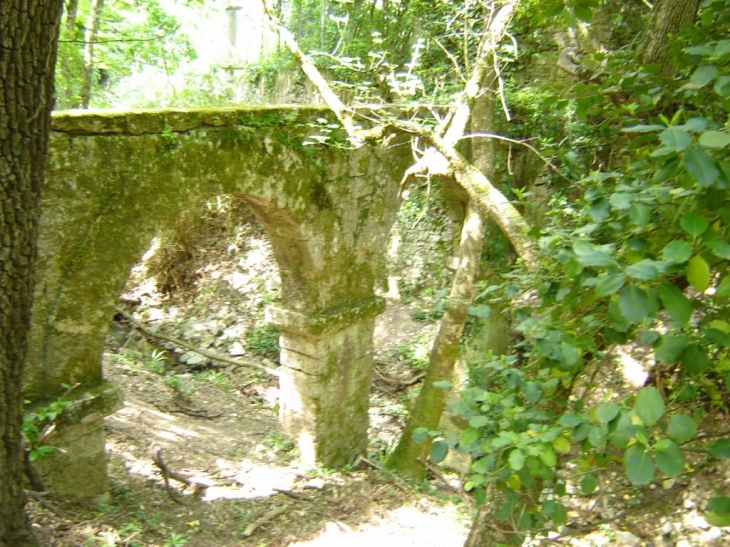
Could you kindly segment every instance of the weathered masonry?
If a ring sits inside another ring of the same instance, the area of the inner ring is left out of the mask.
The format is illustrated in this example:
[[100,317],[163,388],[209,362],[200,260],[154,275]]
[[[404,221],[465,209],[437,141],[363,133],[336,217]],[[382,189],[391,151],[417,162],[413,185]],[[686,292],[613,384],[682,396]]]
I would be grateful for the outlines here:
[[62,113],[54,115],[42,216],[37,279],[25,395],[33,401],[51,400],[65,390],[62,385],[80,384],[52,443],[66,450],[41,469],[47,483],[55,490],[93,498],[105,489],[103,417],[121,406],[120,389],[103,381],[101,363],[104,341],[119,295],[133,265],[139,260],[158,230],[172,223],[184,209],[199,200],[225,194],[239,196],[264,224],[272,241],[282,280],[282,303],[268,311],[269,321],[281,330],[281,419],[286,431],[297,439],[303,460],[339,467],[366,448],[368,397],[371,375],[373,318],[383,310],[383,302],[373,294],[374,282],[383,274],[388,236],[398,204],[399,183],[412,158],[408,144],[351,148],[305,143],[316,139],[324,112],[315,108],[278,108]]

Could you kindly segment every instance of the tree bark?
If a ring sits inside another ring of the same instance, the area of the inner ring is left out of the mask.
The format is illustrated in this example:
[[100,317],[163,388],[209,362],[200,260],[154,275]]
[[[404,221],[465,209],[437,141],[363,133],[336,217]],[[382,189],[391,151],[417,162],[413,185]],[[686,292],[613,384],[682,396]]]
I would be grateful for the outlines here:
[[413,439],[413,433],[417,428],[424,427],[430,430],[438,429],[449,389],[434,387],[434,382],[452,380],[454,366],[459,353],[459,345],[467,317],[467,308],[474,296],[483,242],[485,216],[476,203],[470,200],[467,207],[458,254],[458,266],[454,274],[449,298],[450,303],[441,320],[437,336],[433,344],[426,375],[423,385],[398,444],[388,460],[388,467],[414,478],[422,478],[425,473],[425,467],[431,444],[430,438],[422,443],[416,443]]
[[94,44],[97,38],[99,32],[104,5],[104,0],[92,0],[87,28],[85,35],[84,54],[84,71],[81,89],[80,90],[80,107],[83,109],[89,109],[94,68]]
[[53,76],[62,6],[62,0],[1,0],[0,5],[0,478],[0,547],[25,547],[39,544],[30,530],[24,508],[25,502],[23,490],[23,454],[21,446],[21,391],[22,369],[26,354],[32,294],[32,270],[34,265],[38,223],[40,190],[43,182],[53,96]]
[[669,55],[669,46],[673,36],[686,24],[693,23],[696,19],[701,0],[659,0],[655,5],[636,53],[635,59],[639,65],[658,64],[660,68],[659,74],[663,76],[671,76],[675,71]]

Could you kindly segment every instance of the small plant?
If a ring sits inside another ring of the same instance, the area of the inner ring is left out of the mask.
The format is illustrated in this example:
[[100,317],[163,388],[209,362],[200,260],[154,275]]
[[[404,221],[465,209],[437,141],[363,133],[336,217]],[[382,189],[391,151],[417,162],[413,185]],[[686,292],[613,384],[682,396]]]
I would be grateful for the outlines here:
[[152,351],[150,358],[147,362],[147,367],[152,373],[163,375],[166,370],[165,363],[168,359],[165,351],[156,349]]
[[285,436],[278,432],[274,431],[265,436],[267,437],[262,442],[263,445],[279,453],[285,453],[289,452],[295,448],[294,442],[290,438]]
[[141,354],[138,350],[124,348],[121,354],[113,354],[109,355],[110,360],[116,363],[121,365],[126,366],[133,370],[140,370],[137,361],[141,358]]
[[428,364],[431,346],[430,340],[426,337],[420,337],[415,341],[409,345],[401,344],[396,349],[399,362],[405,365],[412,370],[422,370],[427,368]]
[[161,142],[159,146],[162,151],[169,151],[175,149],[178,145],[177,137],[172,128],[169,124],[165,123],[160,133]]
[[246,345],[255,354],[272,359],[276,359],[279,354],[279,330],[270,325],[266,324],[265,325],[257,326],[250,330],[246,334]]
[[[28,457],[31,462],[35,461],[44,457],[54,450],[54,447],[44,444],[45,439],[50,435],[54,428],[56,420],[61,414],[72,402],[64,399],[78,384],[69,388],[65,385],[61,386],[66,388],[65,393],[47,405],[36,407],[33,411],[24,413],[22,425],[22,431],[30,446]],[[31,400],[24,400],[24,405],[31,405]]]
[[189,539],[184,534],[180,534],[174,531],[173,530],[170,534],[169,538],[164,541],[163,547],[184,547]]
[[231,389],[235,388],[235,384],[226,376],[224,372],[216,370],[206,370],[196,374],[196,379],[213,384],[222,389]]

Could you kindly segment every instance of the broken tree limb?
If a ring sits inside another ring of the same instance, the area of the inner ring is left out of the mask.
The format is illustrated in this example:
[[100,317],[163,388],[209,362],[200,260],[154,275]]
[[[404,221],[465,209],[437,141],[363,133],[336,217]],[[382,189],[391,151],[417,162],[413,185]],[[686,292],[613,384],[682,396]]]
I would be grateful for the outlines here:
[[184,348],[204,356],[210,359],[231,364],[238,366],[253,368],[275,377],[279,377],[279,371],[253,362],[234,359],[206,350],[197,347],[182,340],[157,332],[153,331],[138,321],[130,314],[119,307],[115,307],[116,312],[132,323],[147,336],[167,341]]
[[160,471],[163,476],[166,491],[173,501],[181,505],[189,505],[177,496],[169,483],[170,479],[180,482],[188,486],[193,486],[197,495],[209,486],[198,482],[192,481],[183,475],[170,469],[163,458],[161,448],[153,443],[149,448],[148,452],[151,458]]
[[421,137],[439,153],[428,153],[406,174],[429,173],[451,175],[502,229],[517,253],[529,268],[537,259],[537,249],[528,236],[529,225],[519,212],[485,175],[461,156],[455,148],[457,142],[462,139],[471,115],[471,110],[490,71],[494,72],[492,65],[494,52],[506,34],[507,27],[518,4],[518,0],[512,0],[491,14],[485,24],[486,29],[480,41],[477,58],[463,90],[454,104],[454,111],[448,124],[437,133],[411,121],[399,120],[388,120],[371,129],[365,130],[358,127],[354,122],[355,111],[344,104],[312,61],[299,47],[293,34],[279,22],[264,1],[266,14],[283,42],[298,62],[305,74],[315,86],[325,102],[341,123],[355,145],[382,137],[390,131],[395,131]]
[[270,510],[260,517],[255,521],[248,525],[242,534],[244,538],[250,537],[258,527],[289,511],[290,507],[283,505]]

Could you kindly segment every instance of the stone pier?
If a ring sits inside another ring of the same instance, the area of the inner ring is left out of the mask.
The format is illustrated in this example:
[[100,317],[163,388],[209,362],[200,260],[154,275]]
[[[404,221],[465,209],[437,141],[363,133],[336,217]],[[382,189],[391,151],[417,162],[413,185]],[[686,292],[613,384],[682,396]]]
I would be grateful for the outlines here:
[[311,465],[317,463],[332,468],[340,467],[366,451],[367,444],[368,412],[372,370],[372,341],[374,318],[384,310],[384,300],[375,298],[359,306],[316,316],[308,316],[282,308],[270,307],[267,311],[267,321],[280,329],[281,364],[280,389],[280,417],[285,433],[297,440],[301,461]]

